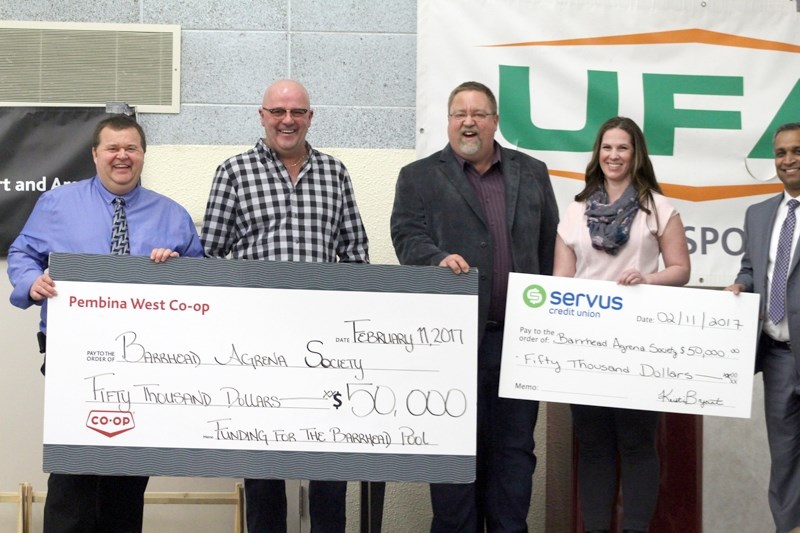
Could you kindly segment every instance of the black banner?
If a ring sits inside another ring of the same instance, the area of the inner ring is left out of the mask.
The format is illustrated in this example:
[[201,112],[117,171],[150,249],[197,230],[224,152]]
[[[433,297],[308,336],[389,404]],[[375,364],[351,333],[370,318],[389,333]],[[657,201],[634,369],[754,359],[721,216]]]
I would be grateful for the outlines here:
[[89,178],[96,173],[91,153],[92,134],[97,123],[108,115],[104,107],[75,108],[19,107],[0,107],[0,256],[6,256],[11,243],[18,235],[41,193],[69,182]]

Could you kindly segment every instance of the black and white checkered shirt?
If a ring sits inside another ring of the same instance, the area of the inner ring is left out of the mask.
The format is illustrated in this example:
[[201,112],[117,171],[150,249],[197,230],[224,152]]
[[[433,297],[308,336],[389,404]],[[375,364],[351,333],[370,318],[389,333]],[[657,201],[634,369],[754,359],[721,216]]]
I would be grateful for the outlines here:
[[276,154],[260,139],[252,149],[226,160],[217,168],[205,213],[201,236],[206,255],[210,257],[225,257],[229,255],[233,258],[317,262],[368,262],[368,240],[356,203],[349,175],[344,165],[338,159],[318,151],[307,145],[309,157],[303,164],[294,186],[285,167]]

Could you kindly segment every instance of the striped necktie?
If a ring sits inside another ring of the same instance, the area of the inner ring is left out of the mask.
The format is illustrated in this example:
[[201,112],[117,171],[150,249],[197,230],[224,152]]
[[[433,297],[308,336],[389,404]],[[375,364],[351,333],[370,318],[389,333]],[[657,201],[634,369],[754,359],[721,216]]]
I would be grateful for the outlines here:
[[111,254],[116,255],[129,255],[130,251],[128,235],[128,229],[125,211],[125,199],[118,197],[114,199],[115,208],[112,226],[111,247]]

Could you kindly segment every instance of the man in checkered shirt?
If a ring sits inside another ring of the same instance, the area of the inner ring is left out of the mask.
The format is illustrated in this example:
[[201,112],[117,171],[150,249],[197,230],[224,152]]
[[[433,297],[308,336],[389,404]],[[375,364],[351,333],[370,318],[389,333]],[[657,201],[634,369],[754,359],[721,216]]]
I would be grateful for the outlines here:
[[[368,240],[357,206],[349,175],[342,161],[313,149],[305,140],[313,116],[308,93],[302,85],[292,80],[280,80],[266,90],[259,113],[266,134],[253,148],[222,163],[216,171],[206,209],[201,235],[206,256],[287,261],[368,262]],[[245,479],[247,525],[249,533],[286,532],[286,508],[285,485],[282,480],[259,480]],[[309,490],[311,525],[313,533],[343,533],[345,529],[345,506],[346,482],[330,481],[312,481]]]

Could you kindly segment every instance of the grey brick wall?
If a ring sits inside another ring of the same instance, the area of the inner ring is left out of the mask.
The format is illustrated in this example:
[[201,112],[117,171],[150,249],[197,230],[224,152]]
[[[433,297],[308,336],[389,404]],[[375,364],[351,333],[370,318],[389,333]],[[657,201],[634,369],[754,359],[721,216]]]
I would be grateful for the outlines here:
[[256,114],[264,90],[273,80],[290,77],[307,86],[316,115],[308,139],[314,146],[352,148],[414,148],[416,69],[416,0],[377,1],[371,0],[104,0],[81,2],[67,0],[8,0],[0,3],[0,19],[63,22],[177,24],[182,27],[181,66],[181,112],[177,114],[141,114],[151,144],[252,144],[263,133]]

